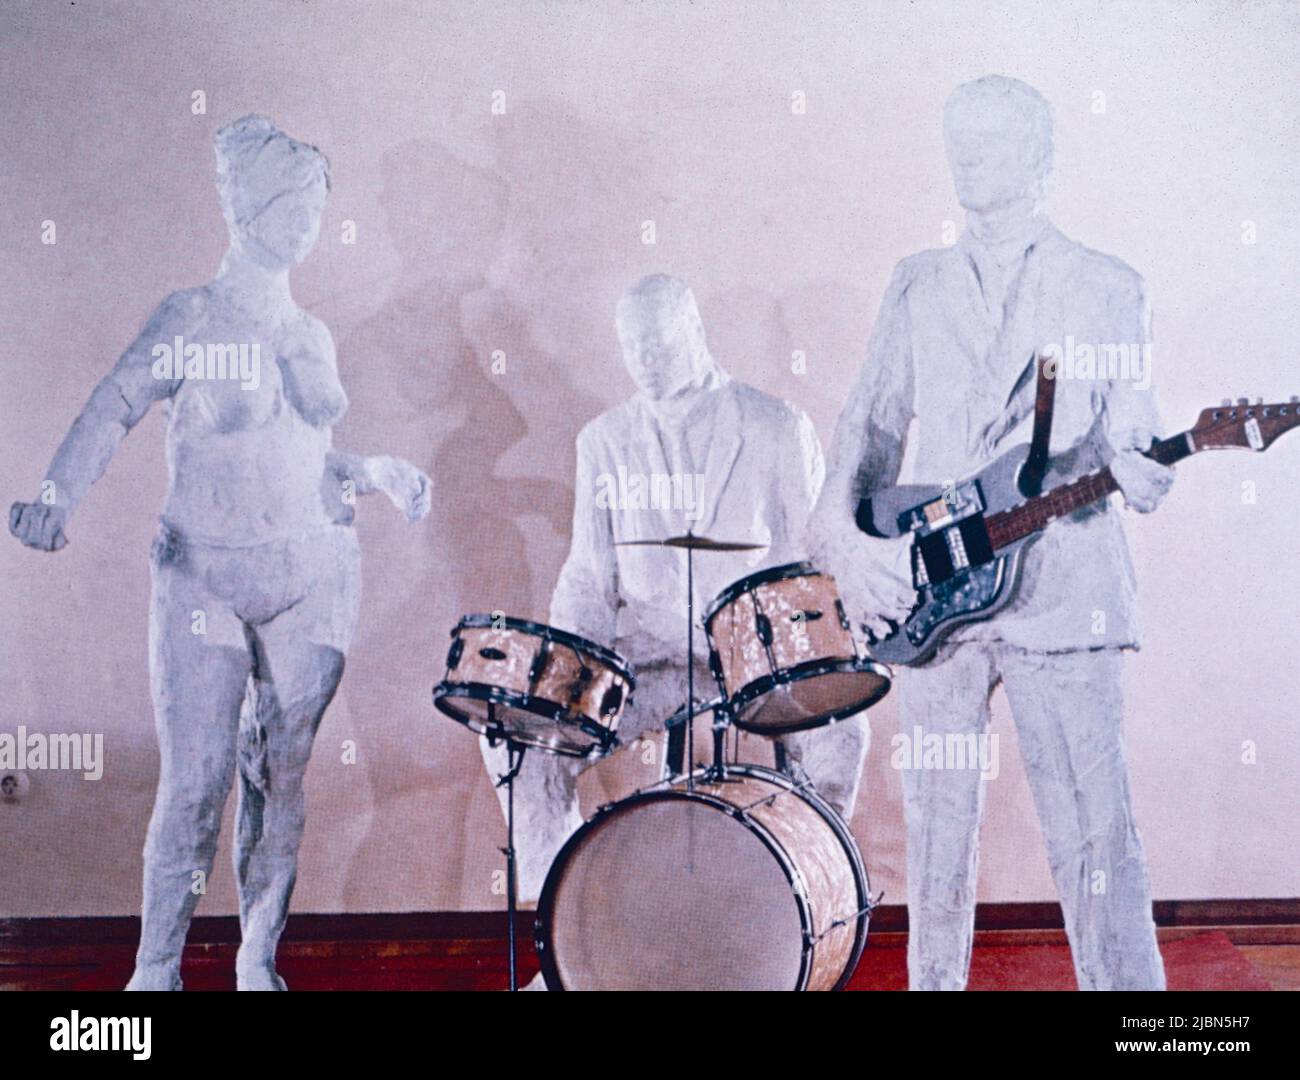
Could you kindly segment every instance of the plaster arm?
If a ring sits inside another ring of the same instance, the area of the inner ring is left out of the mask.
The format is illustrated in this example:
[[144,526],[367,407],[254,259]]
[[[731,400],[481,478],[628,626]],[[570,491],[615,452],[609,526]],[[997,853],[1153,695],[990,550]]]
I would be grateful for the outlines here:
[[[1147,457],[1141,452],[1150,448],[1161,427],[1148,366],[1139,381],[1123,377],[1110,380],[1106,389],[1105,428],[1107,439],[1115,454],[1110,464],[1111,471],[1122,492],[1126,506],[1145,514],[1155,510],[1172,486],[1174,470]],[[1114,329],[1113,341],[1149,345],[1151,338],[1150,308],[1142,279],[1135,273],[1130,272],[1122,288],[1115,289],[1108,297],[1110,321]]]
[[835,430],[828,457],[826,477],[808,529],[813,558],[835,575],[852,620],[865,623],[878,634],[887,632],[882,619],[902,620],[916,601],[908,563],[911,537],[889,540],[870,537],[858,529],[855,519],[858,501],[864,495],[896,483],[901,467],[907,431],[913,416],[913,378],[906,294],[908,279],[905,263],[896,270],[884,297],[865,360]]
[[54,455],[37,500],[12,505],[8,522],[12,534],[24,544],[37,550],[58,551],[67,545],[66,524],[75,509],[104,471],[120,443],[154,403],[173,394],[180,380],[155,375],[151,358],[154,345],[186,334],[198,317],[199,301],[189,292],[176,292],[167,297],[110,372],[98,384]]
[[425,517],[430,512],[432,487],[430,477],[406,460],[388,455],[365,456],[331,449],[326,458],[324,497],[334,519],[341,523],[351,523],[353,516],[353,506],[356,496],[381,492],[413,523]]
[[552,625],[601,643],[609,643],[615,639],[619,602],[618,566],[614,545],[610,508],[599,506],[596,497],[598,466],[593,437],[587,429],[578,435],[571,550],[560,572],[552,598],[549,620]]

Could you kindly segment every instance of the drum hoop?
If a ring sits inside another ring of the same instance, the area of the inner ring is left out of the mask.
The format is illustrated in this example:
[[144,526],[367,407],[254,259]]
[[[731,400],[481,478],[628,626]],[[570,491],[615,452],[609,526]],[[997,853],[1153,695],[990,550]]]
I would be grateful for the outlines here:
[[479,734],[493,739],[510,740],[511,736],[500,724],[493,731],[477,719],[455,708],[450,699],[463,698],[509,705],[567,726],[575,727],[597,741],[585,752],[526,744],[540,750],[566,756],[584,758],[606,753],[617,743],[616,726],[603,729],[586,718],[572,713],[563,707],[548,700],[478,682],[452,683],[444,680],[433,688],[433,703],[438,710]]
[[[814,728],[852,716],[878,703],[892,687],[893,673],[887,666],[869,657],[816,659],[761,676],[740,688],[729,700],[731,722],[742,730],[762,734],[777,734]],[[833,711],[796,727],[753,727],[740,720],[740,711],[755,700],[782,685],[788,685],[822,675],[845,671],[871,672],[883,678],[886,683],[884,692],[865,704],[858,704]]]
[[728,605],[743,593],[750,592],[758,586],[775,581],[804,576],[824,576],[810,561],[799,561],[757,571],[727,586],[712,602],[704,614],[703,622],[707,634],[712,620],[720,610]]
[[[802,929],[801,959],[795,992],[804,990],[810,977],[816,946],[811,910],[796,865],[788,852],[762,823],[725,800],[698,790],[676,787],[658,790],[644,790],[603,806],[570,836],[555,858],[549,870],[538,901],[534,926],[534,940],[547,990],[565,991],[554,958],[550,929],[552,911],[564,868],[585,836],[614,813],[641,804],[671,800],[699,801],[728,815],[753,832],[775,858],[791,886]],[[743,764],[728,766],[728,772],[763,779],[805,799],[825,819],[848,856],[859,894],[859,910],[868,906],[869,886],[861,856],[841,816],[813,790],[796,784],[790,777],[762,766]],[[857,917],[857,934],[850,960],[834,989],[841,990],[856,969],[865,942],[867,914]],[[708,770],[697,770],[696,777],[705,776]]]
[[628,683],[629,697],[631,691],[635,689],[636,679],[629,662],[617,652],[579,635],[537,622],[507,616],[495,617],[490,614],[478,613],[463,616],[449,634],[455,638],[461,630],[469,628],[506,629],[517,630],[550,642],[588,653],[607,663],[621,677]]
[[751,771],[776,778],[809,802],[821,815],[840,842],[850,862],[858,894],[858,914],[856,918],[855,938],[850,957],[833,990],[843,990],[855,972],[867,943],[867,934],[872,904],[870,896],[870,881],[860,849],[844,817],[822,797],[810,783],[805,785],[797,784],[789,777],[778,771],[755,765],[746,767]]

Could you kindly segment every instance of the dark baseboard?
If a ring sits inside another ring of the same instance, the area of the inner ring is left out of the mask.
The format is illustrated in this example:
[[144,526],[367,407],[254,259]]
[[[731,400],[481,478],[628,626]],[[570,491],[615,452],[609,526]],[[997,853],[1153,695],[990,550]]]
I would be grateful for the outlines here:
[[[282,940],[307,942],[458,940],[505,938],[505,911],[453,912],[292,914]],[[136,916],[97,916],[93,917],[41,917],[0,919],[0,950],[10,951],[43,946],[72,945],[133,945],[138,941],[140,921]],[[1156,924],[1163,928],[1264,927],[1300,927],[1300,898],[1273,899],[1157,901],[1154,906]],[[979,904],[975,923],[978,931],[1011,931],[1060,930],[1063,925],[1060,907],[1054,902]],[[195,917],[187,941],[189,945],[225,945],[239,942],[239,923],[235,916]],[[899,933],[907,931],[906,906],[887,904],[878,908],[871,919],[872,933]],[[520,911],[517,924],[525,934],[531,935],[533,911]]]

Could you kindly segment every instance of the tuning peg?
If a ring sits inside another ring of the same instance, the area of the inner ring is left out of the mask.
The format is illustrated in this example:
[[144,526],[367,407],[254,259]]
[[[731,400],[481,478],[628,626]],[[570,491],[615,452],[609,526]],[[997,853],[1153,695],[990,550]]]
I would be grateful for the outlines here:
[[1232,399],[1224,397],[1221,401],[1221,407],[1228,407],[1232,405]]
[[1300,403],[1300,395],[1291,395],[1289,399],[1290,403]]
[[1260,396],[1256,398],[1255,404],[1258,406],[1262,406],[1263,402],[1263,398],[1264,397]]
[[1250,404],[1248,397],[1241,397],[1237,399],[1236,405],[1241,406],[1246,406]]

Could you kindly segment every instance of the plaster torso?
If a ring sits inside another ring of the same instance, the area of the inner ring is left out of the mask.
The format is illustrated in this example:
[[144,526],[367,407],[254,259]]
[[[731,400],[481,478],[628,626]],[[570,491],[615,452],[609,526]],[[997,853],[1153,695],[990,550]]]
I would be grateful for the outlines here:
[[257,388],[247,388],[240,380],[181,380],[168,405],[166,448],[169,483],[164,520],[189,539],[226,547],[252,546],[318,529],[330,524],[321,493],[326,457],[332,442],[330,426],[312,427],[291,403],[280,364],[294,359],[323,360],[320,331],[310,316],[293,306],[255,315],[213,302],[210,291],[203,295],[202,315],[185,339],[186,344],[260,344],[259,378]]
[[[637,663],[680,658],[686,640],[686,567],[681,549],[617,545],[621,542],[678,535],[690,530],[719,539],[760,544],[756,551],[699,554],[694,561],[694,601],[697,620],[720,590],[757,569],[802,558],[802,530],[821,483],[824,464],[810,420],[792,405],[732,380],[702,397],[673,439],[638,395],[591,421],[578,440],[579,470],[574,544],[552,601],[551,623],[614,645]],[[615,476],[620,468],[646,476],[694,471],[703,477],[700,505],[693,517],[670,507],[597,509],[590,498],[598,476]],[[708,655],[703,633],[695,640],[702,658]]]
[[[845,430],[855,454],[837,467],[854,466],[881,431],[901,441],[913,416],[910,481],[937,484],[969,476],[1012,446],[1029,441],[1033,401],[1032,377],[1011,394],[1038,349],[1073,338],[1078,342],[1139,344],[1150,341],[1141,278],[1123,262],[1074,243],[1044,221],[1031,253],[1002,271],[992,290],[983,287],[995,271],[968,234],[954,247],[921,253],[900,262],[885,303],[880,333],[856,394],[860,416],[877,409],[889,419],[861,431]],[[998,619],[958,629],[953,640],[996,638],[1043,651],[1137,644],[1133,570],[1119,517],[1104,501],[1050,527],[1026,550],[1018,597]],[[1107,437],[1133,427],[1153,432],[1159,427],[1152,393],[1124,379],[1063,379],[1058,381],[1051,437],[1052,466],[1048,487],[1102,467],[1113,456]],[[867,477],[866,490],[893,483],[893,475]],[[1014,420],[999,437],[989,435],[1009,412]]]

